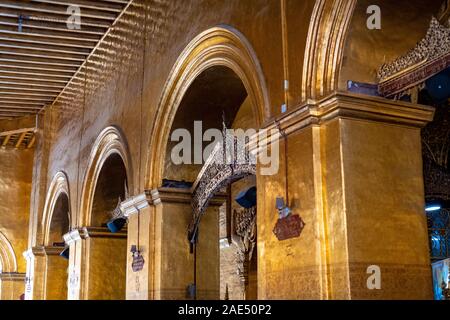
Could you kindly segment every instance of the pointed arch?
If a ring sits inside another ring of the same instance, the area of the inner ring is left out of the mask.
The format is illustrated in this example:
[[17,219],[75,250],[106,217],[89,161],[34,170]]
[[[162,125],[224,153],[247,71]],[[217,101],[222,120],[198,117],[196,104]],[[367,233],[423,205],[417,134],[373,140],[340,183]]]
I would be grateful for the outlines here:
[[49,238],[50,232],[50,228],[54,212],[55,205],[58,200],[60,196],[64,194],[69,200],[68,204],[69,206],[69,227],[72,221],[71,217],[70,200],[70,194],[69,190],[68,177],[64,172],[60,171],[53,178],[46,196],[46,200],[44,206],[43,216],[42,223],[43,245],[48,245]]
[[1,273],[13,273],[17,272],[17,260],[12,246],[10,242],[5,235],[1,232],[0,233],[0,259]]
[[237,30],[229,26],[221,25],[204,31],[192,40],[180,55],[171,72],[164,88],[157,110],[147,155],[146,189],[158,188],[162,180],[164,161],[166,149],[165,147],[169,137],[171,127],[181,101],[193,81],[204,71],[214,66],[224,66],[232,70],[242,81],[252,102],[257,125],[261,126],[270,117],[268,93],[262,69],[255,53],[247,39]]
[[126,171],[128,190],[133,190],[133,176],[131,159],[127,142],[124,136],[118,128],[114,126],[109,126],[102,131],[97,138],[93,146],[89,159],[88,168],[83,181],[83,186],[81,196],[81,201],[79,221],[78,220],[79,226],[88,226],[91,224],[93,200],[98,178],[104,163],[111,155],[116,154],[121,158],[125,167]]

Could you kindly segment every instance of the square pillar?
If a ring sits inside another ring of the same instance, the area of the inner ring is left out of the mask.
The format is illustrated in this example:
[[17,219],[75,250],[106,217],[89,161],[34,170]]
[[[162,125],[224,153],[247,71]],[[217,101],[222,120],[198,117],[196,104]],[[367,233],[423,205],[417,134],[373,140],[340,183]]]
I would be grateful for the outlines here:
[[[432,299],[430,262],[424,200],[420,128],[433,119],[433,108],[379,98],[359,95],[338,93],[298,109],[280,120],[281,129],[287,134],[288,143],[287,154],[283,153],[285,140],[280,141],[280,170],[275,176],[258,176],[258,297],[262,299]],[[288,191],[293,214],[299,214],[306,224],[300,237],[279,241],[272,231],[278,219],[275,203],[276,196],[285,196],[285,159],[288,163]]]
[[44,300],[67,300],[68,294],[68,261],[59,255],[65,247],[44,247],[45,257],[45,265],[46,263],[45,272],[45,289]]
[[126,255],[127,235],[126,231],[121,231],[113,234],[106,228],[102,228],[84,227],[73,231],[64,236],[66,242],[70,247],[69,270],[69,299],[78,300],[125,300],[126,276]]
[[[128,248],[139,243],[139,249],[145,261],[143,269],[139,271],[133,271],[131,266],[133,260],[131,254],[128,255],[127,270],[127,299],[191,299],[187,293],[187,286],[194,283],[194,254],[191,250],[187,234],[187,230],[192,218],[191,193],[189,189],[159,188],[159,189],[146,192],[149,206],[133,212],[129,214],[128,227]],[[197,277],[199,281],[197,285],[197,297],[202,298],[219,298],[219,259],[218,210],[220,205],[225,201],[225,197],[219,197],[211,200],[209,209],[202,222],[199,243],[197,247],[197,255],[203,257],[197,260]]]
[[25,279],[26,275],[23,273],[0,273],[0,300],[20,300],[22,295],[25,291]]
[[25,282],[25,300],[45,300],[45,271],[46,267],[44,246],[36,246],[24,252],[24,256],[27,262],[27,266]]

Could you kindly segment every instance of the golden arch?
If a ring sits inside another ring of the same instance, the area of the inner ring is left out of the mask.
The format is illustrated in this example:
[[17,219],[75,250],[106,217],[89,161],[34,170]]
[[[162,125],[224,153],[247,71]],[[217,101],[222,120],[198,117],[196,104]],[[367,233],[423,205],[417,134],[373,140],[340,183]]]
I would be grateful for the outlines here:
[[52,220],[54,209],[56,202],[61,194],[65,194],[69,200],[69,225],[71,225],[71,218],[70,201],[68,179],[65,173],[60,171],[54,176],[49,188],[46,199],[44,207],[44,211],[42,223],[43,245],[48,245],[50,231],[50,227]]
[[206,30],[193,39],[181,54],[172,70],[164,88],[156,113],[155,123],[151,132],[150,147],[147,155],[148,163],[146,177],[146,189],[158,188],[162,180],[163,168],[165,153],[165,147],[169,137],[171,126],[181,101],[192,82],[205,70],[214,66],[224,66],[230,68],[242,81],[252,102],[257,125],[261,126],[270,116],[269,99],[263,73],[255,53],[247,39],[237,30],[229,26],[222,25]]
[[5,235],[1,232],[0,233],[0,273],[12,273],[17,272],[17,261],[13,248],[11,244]]
[[80,210],[79,226],[89,226],[91,223],[91,214],[92,204],[98,178],[104,163],[111,155],[116,154],[120,156],[124,164],[126,170],[128,187],[129,190],[133,190],[132,185],[133,180],[131,159],[127,143],[119,129],[113,126],[111,126],[106,128],[100,133],[95,142],[90,155],[86,174],[84,179]]

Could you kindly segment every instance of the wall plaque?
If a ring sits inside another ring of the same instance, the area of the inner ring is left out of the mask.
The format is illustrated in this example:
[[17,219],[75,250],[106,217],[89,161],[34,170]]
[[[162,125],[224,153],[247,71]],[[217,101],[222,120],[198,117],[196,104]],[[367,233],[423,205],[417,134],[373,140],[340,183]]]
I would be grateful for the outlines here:
[[281,241],[293,238],[299,237],[305,225],[305,224],[299,215],[290,215],[286,217],[278,219],[278,220],[273,230],[273,232],[279,241]]
[[132,268],[133,272],[137,272],[142,270],[145,262],[143,256],[140,254],[136,254],[138,255],[133,255],[133,257]]

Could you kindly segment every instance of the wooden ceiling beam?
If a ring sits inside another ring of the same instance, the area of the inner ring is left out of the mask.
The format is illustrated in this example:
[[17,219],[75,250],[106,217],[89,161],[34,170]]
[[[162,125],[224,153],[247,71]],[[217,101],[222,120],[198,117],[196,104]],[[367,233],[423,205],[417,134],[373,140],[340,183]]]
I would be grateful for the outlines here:
[[129,0],[99,0],[100,2],[113,3],[117,3],[126,5],[127,4],[131,1]]
[[24,132],[33,132],[37,129],[33,127],[29,127],[31,128],[23,128],[12,130],[0,132],[0,136],[7,136],[11,135],[20,134]]
[[9,101],[14,102],[33,103],[37,103],[44,104],[44,105],[52,102],[53,101],[51,98],[35,97],[37,96],[32,97],[18,96],[11,95],[7,95],[0,93],[0,101]]
[[17,95],[18,96],[22,98],[32,98],[30,99],[37,98],[52,98],[57,96],[58,95],[50,92],[48,93],[40,93],[26,92],[26,90],[22,90],[4,89],[0,89],[0,97],[11,96],[13,97]]
[[8,143],[11,137],[11,135],[6,135],[2,143],[2,147],[5,147]]
[[1,33],[20,34],[24,34],[37,37],[46,37],[58,39],[86,40],[89,40],[93,42],[97,42],[101,37],[100,35],[94,34],[77,33],[76,31],[69,31],[70,29],[63,30],[47,29],[39,29],[24,27],[22,27],[22,31],[19,31],[17,27],[13,26],[1,25]]
[[22,117],[24,116],[23,114],[11,113],[1,113],[0,111],[0,117],[4,118],[5,119],[9,119],[18,117]]
[[42,45],[34,43],[22,43],[11,40],[0,40],[0,46],[3,48],[8,48],[11,50],[16,49],[25,50],[29,50],[47,52],[60,53],[64,53],[82,56],[87,56],[91,51],[91,49],[85,48],[78,48],[70,47],[55,45]]
[[38,34],[28,34],[20,33],[2,32],[2,29],[0,27],[0,41],[11,41],[22,44],[22,43],[29,44],[35,44],[47,46],[58,46],[62,47],[83,48],[91,50],[95,47],[95,42],[91,41],[87,41],[83,39],[63,38],[52,38],[43,36],[39,37]]
[[[68,6],[52,5],[42,3],[28,2],[20,2],[13,0],[0,0],[0,8],[17,11],[26,16],[34,16],[39,17],[43,15],[52,17],[56,19],[67,19],[71,14],[67,12]],[[102,10],[100,10],[85,8],[80,11],[81,19],[102,20],[110,21],[114,21],[117,16],[117,14],[109,12]]]
[[[46,106],[54,103],[58,97],[73,96],[78,96],[80,89],[78,85],[80,79],[84,79],[85,65],[87,59],[109,31],[111,27],[129,6],[132,0],[11,0],[0,0],[0,118],[21,116],[36,113]],[[71,14],[67,10],[72,4],[81,8],[80,30],[72,30],[66,25]],[[71,82],[77,83],[75,87],[66,87]],[[28,143],[30,136],[22,137]],[[22,141],[17,143],[24,145]]]
[[27,87],[47,88],[60,89],[64,87],[66,85],[63,83],[54,83],[46,81],[26,80],[18,80],[8,79],[2,78],[0,75],[0,86],[4,85],[9,86],[16,86]]
[[42,92],[43,93],[47,92],[52,93],[58,93],[61,91],[60,88],[48,87],[33,85],[26,85],[14,84],[0,83],[0,91],[8,90],[12,91],[23,92],[33,92],[38,93]]
[[82,9],[85,8],[90,9],[99,10],[118,13],[123,9],[123,3],[110,2],[106,3],[101,1],[79,0],[32,0],[32,2],[41,3],[51,4],[64,6],[68,6],[73,5],[78,6]]
[[9,81],[14,82],[16,81],[22,83],[28,83],[32,84],[37,83],[47,83],[51,85],[62,85],[66,83],[67,83],[68,79],[58,78],[54,77],[47,77],[38,75],[30,74],[26,76],[21,76],[21,75],[17,73],[13,73],[3,72],[4,73],[0,73],[0,82],[5,81]]
[[[49,22],[54,24],[58,24],[62,27],[67,26],[67,17],[62,16],[58,15],[44,14],[37,14],[31,15],[27,14],[27,19],[22,19],[23,22],[30,21]],[[111,22],[103,20],[87,18],[85,16],[80,22],[80,28],[90,27],[101,28],[107,29],[111,26]],[[0,17],[6,17],[13,18],[18,20],[21,15],[26,15],[26,13],[14,9],[0,8]]]
[[33,135],[29,142],[28,143],[27,147],[25,148],[29,149],[33,147],[35,143],[36,139],[36,135],[34,133]]
[[5,74],[9,75],[10,74],[22,76],[44,76],[48,75],[50,79],[51,78],[66,79],[72,77],[74,71],[71,69],[55,69],[51,68],[42,70],[28,66],[16,65],[12,64],[0,63],[0,74]]
[[41,109],[41,107],[28,107],[9,105],[4,105],[0,104],[0,110],[14,110],[18,111],[23,110],[26,112],[30,112],[37,111]]
[[[63,31],[69,34],[73,33],[97,35],[101,37],[104,33],[107,28],[105,27],[94,27],[82,25],[82,29],[68,29],[67,25],[55,22],[49,21],[44,21],[26,20],[21,23],[22,28],[27,28],[39,30],[46,30]],[[0,16],[0,26],[11,26],[18,30],[19,28],[19,21],[18,17],[12,17]]]
[[3,46],[0,42],[0,55],[4,55],[18,57],[22,58],[24,57],[28,58],[29,57],[41,59],[49,59],[49,61],[66,62],[66,61],[73,62],[83,62],[86,56],[87,55],[80,55],[69,53],[55,52],[43,51],[31,49],[16,49]]
[[36,57],[28,56],[30,57],[10,55],[4,53],[0,53],[0,63],[6,63],[21,64],[28,67],[33,69],[42,68],[64,68],[62,69],[69,68],[78,68],[80,65],[80,63],[67,61],[58,60],[46,58]]
[[18,149],[22,143],[25,138],[25,137],[27,133],[28,132],[22,132],[19,137],[16,143],[15,144],[15,148]]
[[24,115],[30,114],[34,114],[39,112],[39,110],[32,109],[28,110],[22,109],[9,109],[1,107],[0,108],[0,112],[9,113],[20,114]]
[[12,106],[19,108],[24,107],[28,107],[33,108],[31,107],[41,108],[44,104],[41,102],[32,102],[14,101],[4,100],[0,99],[0,105],[7,106],[11,105]]

